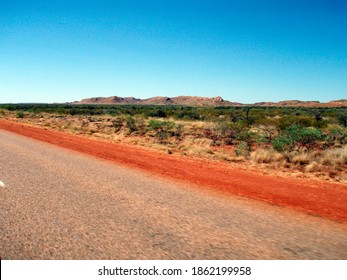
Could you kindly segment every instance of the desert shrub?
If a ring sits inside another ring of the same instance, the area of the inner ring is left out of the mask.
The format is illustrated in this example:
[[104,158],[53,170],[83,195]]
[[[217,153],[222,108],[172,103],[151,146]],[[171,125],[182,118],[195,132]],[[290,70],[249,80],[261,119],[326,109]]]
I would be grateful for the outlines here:
[[244,118],[242,114],[242,111],[238,110],[233,110],[230,114],[230,118],[231,122],[236,123],[242,121]]
[[112,127],[114,127],[115,131],[115,132],[119,132],[121,130],[126,128],[127,129],[127,133],[132,133],[137,131],[143,129],[144,125],[144,121],[140,121],[131,116],[119,116],[112,119]]
[[246,142],[250,141],[251,137],[252,139],[253,133],[247,130],[242,130],[236,137],[237,140]]
[[269,135],[265,134],[254,133],[253,136],[255,143],[259,143],[257,144],[264,143],[269,143]]
[[287,150],[293,148],[296,144],[300,146],[304,146],[308,148],[312,148],[313,144],[317,141],[322,139],[323,135],[320,129],[310,127],[306,128],[299,125],[290,125],[285,131],[281,132],[282,133],[273,139],[272,145],[275,150],[280,151]]
[[324,109],[312,109],[314,110],[310,113],[314,116],[314,119],[312,125],[314,127],[319,128],[323,128],[327,126],[328,124],[327,120],[323,119]]
[[173,133],[172,129],[176,128],[175,127],[175,123],[171,121],[151,120],[148,123],[148,127],[150,131],[155,131],[155,134],[157,138],[161,141],[163,141],[169,137]]
[[215,129],[219,131],[221,136],[224,137],[228,134],[231,128],[231,124],[228,122],[224,121],[220,121],[217,125]]
[[314,120],[312,117],[306,116],[301,116],[303,115],[297,116],[290,115],[288,116],[284,116],[278,121],[277,126],[281,131],[285,130],[289,127],[296,125],[303,127],[309,127],[314,126]]
[[78,114],[78,110],[76,108],[72,108],[68,110],[68,114],[72,115],[73,116],[77,114]]
[[326,137],[326,144],[327,146],[331,146],[342,145],[347,144],[347,128],[342,127],[337,125],[332,125],[328,130],[328,134]]
[[259,128],[260,134],[261,136],[259,137],[263,138],[263,141],[256,140],[256,142],[271,143],[274,138],[274,137],[278,135],[278,129],[273,125],[261,125],[257,128]]
[[160,129],[165,130],[163,129],[167,130],[171,129],[175,127],[175,123],[170,121],[152,120],[151,119],[148,123],[149,129],[152,130],[158,130]]
[[285,135],[280,135],[276,137],[275,137],[272,143],[272,147],[277,151],[283,151],[287,149],[287,147],[291,146],[293,144],[293,140],[289,137]]
[[316,128],[308,127],[302,127],[299,125],[292,125],[286,129],[286,131],[288,135],[294,142],[307,147],[311,147],[312,144],[318,140],[321,140],[323,136],[321,130]]
[[147,116],[150,117],[154,117],[165,118],[167,117],[167,113],[162,109],[158,109],[156,110],[147,112]]
[[[214,141],[218,141],[223,142],[227,145],[231,145],[236,143],[240,141],[245,141],[249,138],[247,134],[249,130],[245,130],[245,124],[242,122],[238,122],[234,123],[229,121],[221,121],[212,129],[214,130],[212,134],[210,133],[212,137],[210,138]],[[245,132],[245,135],[241,134]]]
[[299,118],[295,121],[295,125],[296,124],[303,127],[311,127],[315,126],[315,121],[312,117],[304,116],[300,116],[302,117],[297,117]]
[[338,121],[340,125],[346,128],[347,126],[347,114],[345,114],[341,113],[338,117]]
[[134,118],[130,116],[129,115],[126,119],[126,126],[128,129],[130,133],[135,132],[137,129],[136,123]]
[[181,139],[181,136],[182,138],[184,132],[183,130],[183,126],[182,124],[178,124],[175,126],[174,135],[177,139]]
[[248,148],[249,152],[250,151],[253,145],[256,141],[260,135],[258,133],[254,132],[244,129],[236,136],[236,139],[239,141],[244,142],[247,144]]
[[219,134],[218,128],[214,127],[208,127],[203,129],[203,136],[208,139],[212,140],[211,145],[214,146],[219,145],[219,141],[221,137],[220,136],[220,132]]
[[24,118],[25,114],[24,116],[24,112],[20,111],[19,111],[17,112],[16,113],[16,117],[19,118]]
[[209,124],[203,131],[203,136],[208,139],[212,139],[211,145],[220,145],[222,144],[231,145],[239,143],[241,140],[248,143],[251,138],[253,142],[252,136],[253,138],[253,133],[248,130],[245,126],[245,124],[240,122],[236,123],[230,121],[220,120],[214,124]]
[[112,125],[115,129],[116,132],[120,131],[123,128],[125,120],[124,117],[120,116],[112,120]]
[[240,142],[237,146],[235,150],[235,154],[238,156],[245,156],[249,155],[249,147],[247,143],[245,142]]
[[276,125],[278,129],[282,130],[282,131],[286,129],[288,127],[294,124],[295,124],[296,118],[292,116],[284,116],[282,117],[278,120]]
[[144,118],[143,116],[140,116],[135,119],[136,124],[135,122],[136,129],[139,135],[144,135],[146,133],[147,129]]
[[216,123],[209,123],[203,128],[201,132],[197,132],[200,133],[201,133],[203,137],[208,139],[212,140],[210,144],[212,145],[210,146],[219,146],[223,137],[222,135],[226,132],[223,132],[224,129],[222,128],[224,124],[223,124],[220,122]]
[[[187,106],[182,106],[177,110],[176,108],[176,112],[175,115],[177,119],[194,120],[198,120],[203,118],[203,116],[198,112],[199,108]],[[208,112],[204,112],[205,114]]]
[[323,119],[323,120],[318,121],[316,120],[313,121],[313,127],[321,129],[327,127],[328,125],[328,121]]

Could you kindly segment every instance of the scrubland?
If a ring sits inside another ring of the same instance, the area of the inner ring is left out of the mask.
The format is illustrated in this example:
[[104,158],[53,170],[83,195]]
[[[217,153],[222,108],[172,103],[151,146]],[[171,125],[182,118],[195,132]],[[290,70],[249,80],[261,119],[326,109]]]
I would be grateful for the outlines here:
[[272,173],[282,176],[292,176],[318,178],[335,181],[347,182],[347,108],[301,108],[295,107],[289,108],[267,107],[195,107],[185,106],[85,105],[29,104],[15,105],[5,104],[0,106],[0,118],[66,132],[87,137],[102,139],[127,144],[143,146],[152,149],[164,151],[169,156],[173,154],[179,154],[183,156],[204,158],[219,161],[226,161],[244,168],[255,168],[264,173]]

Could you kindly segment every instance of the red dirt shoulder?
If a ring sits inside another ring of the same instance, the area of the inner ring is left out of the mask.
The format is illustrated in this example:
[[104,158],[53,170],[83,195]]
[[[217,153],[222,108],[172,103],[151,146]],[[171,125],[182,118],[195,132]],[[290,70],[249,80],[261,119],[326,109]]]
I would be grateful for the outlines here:
[[220,163],[183,157],[178,155],[170,155],[166,153],[149,151],[144,148],[85,138],[58,131],[48,130],[32,126],[20,124],[8,121],[0,120],[0,128],[42,141],[115,162],[125,164],[134,168],[139,168],[157,174],[195,184],[227,194],[242,196],[267,202],[275,205],[288,207],[308,213],[339,221],[347,222],[347,186],[342,184],[295,178],[281,178],[238,169],[225,163]]

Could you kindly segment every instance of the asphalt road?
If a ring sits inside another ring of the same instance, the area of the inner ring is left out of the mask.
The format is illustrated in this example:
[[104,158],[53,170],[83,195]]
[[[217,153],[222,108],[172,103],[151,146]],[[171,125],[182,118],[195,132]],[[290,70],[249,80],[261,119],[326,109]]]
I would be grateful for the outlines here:
[[0,130],[0,182],[0,232],[0,255],[2,259],[347,259],[347,225],[321,218],[243,198],[214,194],[209,191],[181,183],[170,181],[146,172],[126,167]]

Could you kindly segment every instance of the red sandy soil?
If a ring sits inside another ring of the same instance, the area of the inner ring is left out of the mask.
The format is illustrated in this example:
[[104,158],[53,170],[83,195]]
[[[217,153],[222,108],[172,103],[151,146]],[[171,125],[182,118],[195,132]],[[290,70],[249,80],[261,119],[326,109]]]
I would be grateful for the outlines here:
[[162,152],[150,151],[144,148],[85,138],[58,131],[48,130],[36,127],[0,120],[0,128],[39,140],[108,160],[144,170],[157,174],[195,184],[221,193],[241,196],[267,202],[274,205],[283,206],[315,215],[342,222],[347,222],[347,186],[343,184],[299,178],[280,178],[272,175],[265,175],[250,171],[242,170],[223,163],[194,159],[178,155],[171,155]]

